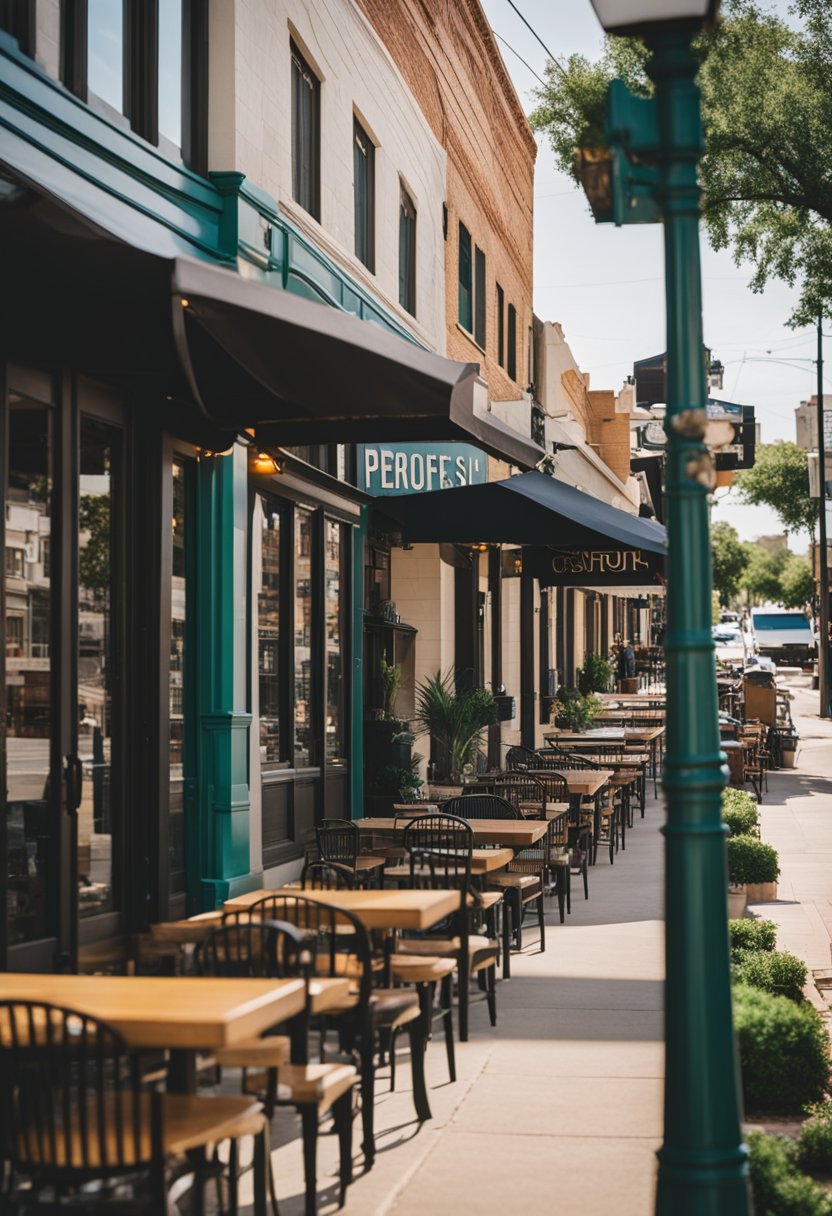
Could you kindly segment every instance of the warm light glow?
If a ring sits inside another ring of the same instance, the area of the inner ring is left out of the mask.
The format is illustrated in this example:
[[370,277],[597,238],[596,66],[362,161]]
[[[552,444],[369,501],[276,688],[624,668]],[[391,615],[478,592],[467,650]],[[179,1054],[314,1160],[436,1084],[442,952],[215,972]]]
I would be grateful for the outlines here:
[[489,545],[486,543],[478,543],[471,546],[472,550],[478,552],[485,552],[489,549]]
[[182,307],[187,309],[190,305],[190,301],[187,297],[182,297],[180,301]]
[[249,469],[252,473],[264,475],[272,475],[281,472],[281,466],[275,457],[266,451],[252,451],[249,458]]

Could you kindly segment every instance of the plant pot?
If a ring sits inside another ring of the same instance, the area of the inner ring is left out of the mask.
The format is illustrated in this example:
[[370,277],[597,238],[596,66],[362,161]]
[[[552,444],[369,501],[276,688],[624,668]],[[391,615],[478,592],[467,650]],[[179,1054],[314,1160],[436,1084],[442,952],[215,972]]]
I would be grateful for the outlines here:
[[748,899],[746,889],[744,888],[728,889],[728,911],[729,919],[739,919],[744,917]]
[[462,794],[462,786],[458,784],[449,784],[431,783],[428,787],[428,795],[431,800],[440,801],[449,798],[458,796]]
[[753,904],[776,901],[777,897],[778,885],[776,881],[763,883],[747,884],[745,888],[748,902]]
[[781,753],[781,759],[782,767],[792,769],[794,769],[796,765],[796,750],[784,748]]
[[620,677],[618,682],[620,694],[636,694],[638,691],[638,677]]

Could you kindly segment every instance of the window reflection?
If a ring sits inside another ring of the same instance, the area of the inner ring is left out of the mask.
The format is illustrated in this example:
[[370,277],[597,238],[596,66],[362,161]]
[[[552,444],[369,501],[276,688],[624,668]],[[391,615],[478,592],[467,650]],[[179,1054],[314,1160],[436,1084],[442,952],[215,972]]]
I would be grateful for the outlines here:
[[326,677],[327,699],[326,732],[326,756],[329,761],[339,761],[344,759],[344,687],[342,658],[343,636],[342,567],[343,525],[328,519],[325,524],[325,601],[326,623]]
[[169,687],[169,824],[170,896],[182,895],[185,888],[184,793],[184,689],[187,603],[186,588],[186,547],[187,526],[186,503],[186,459],[175,455],[172,460],[171,575],[171,613]]
[[296,767],[306,767],[313,763],[312,676],[312,637],[311,558],[312,512],[299,507],[295,514],[295,602],[294,606],[295,634],[294,658],[295,662],[295,738],[294,761]]
[[258,672],[261,763],[272,765],[281,762],[280,706],[280,680],[281,672],[279,654],[280,626],[280,514],[270,509],[265,500],[258,497],[257,514],[260,524],[259,584],[257,588],[258,633]]
[[50,412],[47,407],[12,397],[9,402],[8,447],[8,479],[5,507],[6,549],[5,553],[6,649],[5,707],[6,735],[7,938],[10,946],[50,936],[54,930],[52,904],[56,883],[56,809],[50,786],[50,746],[53,723],[50,690],[50,575],[48,559],[52,480]]

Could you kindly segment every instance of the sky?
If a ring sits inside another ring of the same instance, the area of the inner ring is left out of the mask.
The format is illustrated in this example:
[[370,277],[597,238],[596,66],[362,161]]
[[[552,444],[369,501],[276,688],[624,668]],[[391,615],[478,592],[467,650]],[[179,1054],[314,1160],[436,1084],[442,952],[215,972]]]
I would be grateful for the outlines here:
[[[544,137],[538,137],[535,194],[534,310],[543,320],[560,321],[577,361],[595,388],[618,388],[632,371],[634,361],[666,350],[661,225],[595,225],[582,191],[565,175],[558,173]],[[782,283],[772,282],[761,295],[749,290],[750,268],[736,266],[729,251],[714,252],[702,238],[704,341],[725,366],[723,398],[755,406],[762,441],[795,440],[794,409],[815,392],[815,330],[794,331],[785,325],[797,293]],[[554,54],[562,59],[577,51],[595,59],[601,51],[602,33],[589,0],[514,0],[517,7]],[[539,83],[530,69],[542,75],[547,55],[507,0],[481,0],[526,112],[535,106],[532,91]],[[730,521],[745,541],[783,531],[771,510],[739,504],[734,491],[719,490],[712,519]],[[771,0],[769,7],[787,17],[787,0]],[[795,549],[806,549],[808,537],[794,538]]]

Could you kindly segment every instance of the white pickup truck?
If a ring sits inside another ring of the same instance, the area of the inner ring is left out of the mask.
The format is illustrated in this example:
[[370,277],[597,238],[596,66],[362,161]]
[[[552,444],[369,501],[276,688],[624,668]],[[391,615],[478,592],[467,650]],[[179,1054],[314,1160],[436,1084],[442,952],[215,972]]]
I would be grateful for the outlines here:
[[814,653],[815,639],[811,623],[801,610],[789,610],[775,606],[765,606],[751,609],[751,622],[757,650],[760,655],[768,656],[781,663],[802,664]]

